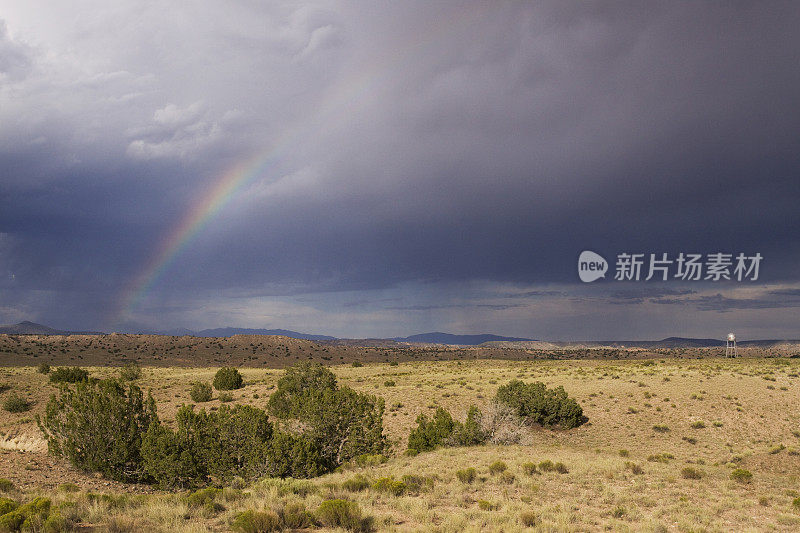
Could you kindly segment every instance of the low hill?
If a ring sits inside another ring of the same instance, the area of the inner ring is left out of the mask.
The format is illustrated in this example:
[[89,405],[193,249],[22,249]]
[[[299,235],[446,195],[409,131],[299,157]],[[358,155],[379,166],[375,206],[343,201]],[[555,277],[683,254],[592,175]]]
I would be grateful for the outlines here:
[[198,337],[230,337],[234,335],[258,335],[281,336],[298,339],[311,340],[319,341],[320,340],[335,340],[335,337],[330,336],[304,333],[281,329],[259,329],[243,328],[225,327],[221,328],[206,329],[188,334]]
[[95,332],[91,332],[69,331],[59,330],[40,324],[28,321],[24,321],[19,323],[11,325],[0,325],[0,334],[19,335],[73,335],[77,334],[84,335],[95,335],[101,333]]
[[400,342],[434,344],[465,345],[474,346],[489,342],[499,342],[534,341],[535,339],[511,337],[506,337],[490,334],[460,335],[438,332],[433,332],[429,333],[419,334],[406,337],[391,339]]

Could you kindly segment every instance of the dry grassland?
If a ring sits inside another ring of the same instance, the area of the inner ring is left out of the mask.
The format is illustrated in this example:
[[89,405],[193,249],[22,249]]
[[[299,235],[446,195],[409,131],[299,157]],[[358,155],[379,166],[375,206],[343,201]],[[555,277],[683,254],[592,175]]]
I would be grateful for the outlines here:
[[[656,359],[628,361],[520,361],[490,360],[383,363],[332,367],[342,384],[386,399],[385,431],[394,444],[394,455],[382,464],[353,468],[307,481],[263,480],[253,485],[224,489],[216,509],[189,506],[185,494],[160,493],[150,487],[126,485],[76,471],[63,460],[46,455],[33,419],[55,389],[34,367],[0,368],[0,382],[11,388],[0,393],[0,403],[13,391],[31,400],[32,410],[21,413],[0,412],[0,477],[9,479],[16,487],[2,495],[26,501],[40,494],[64,503],[65,515],[84,530],[226,531],[239,511],[269,509],[297,500],[313,511],[324,499],[343,498],[356,501],[380,531],[513,531],[527,529],[539,531],[786,531],[800,530],[800,411],[800,359],[768,359]],[[514,378],[563,386],[582,406],[590,422],[569,431],[531,430],[523,445],[446,448],[412,457],[403,456],[406,440],[417,416],[443,405],[462,421],[471,403],[486,409],[497,388]],[[190,383],[211,380],[216,368],[145,367],[138,385],[153,392],[162,420],[171,421],[179,405],[189,402]],[[282,372],[278,369],[242,368],[246,387],[232,392],[234,402],[264,406]],[[345,482],[362,475],[372,482],[388,475],[400,480],[406,474],[432,479],[432,486],[394,496],[370,487],[360,491],[347,490]],[[525,473],[524,463],[549,461],[565,464],[569,472]],[[472,484],[459,481],[456,471],[474,467],[477,475]],[[90,374],[99,377],[117,375],[119,368],[93,367]],[[752,472],[749,483],[730,479],[736,467]],[[507,465],[506,473],[491,473],[488,466],[500,460]],[[215,390],[214,400],[203,405],[212,409],[221,405]],[[98,498],[88,493],[105,493],[117,496]]]

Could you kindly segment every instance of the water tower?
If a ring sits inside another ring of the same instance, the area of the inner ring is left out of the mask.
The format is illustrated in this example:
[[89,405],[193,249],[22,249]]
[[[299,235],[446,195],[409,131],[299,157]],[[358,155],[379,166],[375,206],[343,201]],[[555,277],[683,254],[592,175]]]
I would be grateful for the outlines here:
[[734,333],[728,333],[726,341],[726,357],[737,357],[736,350],[736,337]]

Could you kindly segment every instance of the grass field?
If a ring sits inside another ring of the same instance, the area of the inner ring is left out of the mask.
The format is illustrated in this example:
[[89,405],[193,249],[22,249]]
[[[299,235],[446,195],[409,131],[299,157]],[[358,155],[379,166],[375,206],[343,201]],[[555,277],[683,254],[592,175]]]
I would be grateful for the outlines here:
[[[29,399],[33,408],[21,413],[0,412],[0,476],[15,485],[2,495],[24,502],[40,494],[61,505],[65,518],[80,528],[116,531],[225,531],[240,511],[273,509],[289,502],[301,502],[312,512],[324,499],[343,498],[357,502],[365,515],[374,516],[377,531],[513,531],[527,528],[543,531],[787,531],[800,529],[800,390],[800,359],[656,359],[625,361],[516,361],[490,360],[383,363],[332,367],[341,383],[386,399],[385,431],[395,447],[386,463],[351,468],[308,481],[263,480],[253,485],[229,487],[215,497],[218,505],[191,506],[185,493],[169,494],[144,486],[112,482],[74,470],[64,460],[46,455],[33,418],[55,389],[32,367],[1,368],[0,379],[8,388],[0,394],[0,403],[13,393]],[[561,386],[582,405],[589,422],[573,430],[530,429],[522,445],[445,448],[411,457],[404,456],[406,438],[417,416],[443,405],[462,421],[471,403],[486,409],[499,386],[514,378]],[[139,385],[153,391],[162,421],[171,421],[179,404],[188,403],[190,382],[211,380],[216,368],[144,368]],[[283,370],[241,368],[246,387],[232,392],[234,402],[264,406]],[[420,489],[408,478],[407,489],[396,495],[373,487],[374,481],[391,475],[397,480],[408,475],[424,478]],[[524,463],[562,462],[568,471],[527,473]],[[477,476],[470,484],[459,480],[457,471],[473,467]],[[119,368],[91,367],[92,376],[115,376]],[[735,468],[752,472],[752,479],[731,479]],[[217,391],[206,409],[220,406]]]

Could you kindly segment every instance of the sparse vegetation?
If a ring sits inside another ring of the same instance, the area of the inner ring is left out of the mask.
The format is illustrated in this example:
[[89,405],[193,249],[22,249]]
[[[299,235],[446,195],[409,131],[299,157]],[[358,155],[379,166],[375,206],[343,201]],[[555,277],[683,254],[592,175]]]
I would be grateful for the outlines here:
[[508,469],[506,463],[500,460],[498,460],[489,465],[489,470],[490,474],[498,474]]
[[355,533],[372,531],[374,527],[374,519],[371,517],[363,516],[358,504],[354,502],[340,499],[335,499],[322,502],[315,513],[316,517],[322,525],[333,528],[339,527]]
[[360,474],[352,478],[346,480],[342,483],[342,487],[346,490],[352,492],[360,492],[366,490],[371,485],[370,481],[366,477]]
[[538,515],[533,511],[522,511],[520,514],[520,520],[521,524],[525,527],[533,527],[539,524]]
[[126,363],[120,371],[120,378],[125,381],[134,381],[140,379],[142,375],[142,370],[140,366],[136,363]]
[[[0,381],[13,384],[13,391],[0,393],[0,405],[13,392],[30,399],[32,414],[17,416],[0,409],[3,469],[16,485],[0,492],[0,512],[5,504],[10,512],[40,496],[51,500],[50,510],[38,531],[66,531],[91,527],[101,531],[176,530],[180,531],[241,530],[275,527],[279,530],[327,528],[315,515],[322,501],[340,499],[356,504],[376,530],[426,530],[436,516],[441,531],[461,531],[482,523],[482,529],[514,531],[527,527],[545,530],[664,530],[666,524],[677,529],[748,530],[755,515],[760,529],[788,530],[800,522],[800,501],[795,509],[792,501],[800,495],[788,469],[799,447],[787,409],[797,404],[800,360],[754,359],[725,360],[669,359],[644,366],[641,361],[575,360],[487,361],[413,361],[389,368],[394,356],[366,350],[357,355],[368,364],[354,368],[349,359],[327,370],[335,372],[332,388],[382,396],[390,407],[381,423],[388,445],[381,452],[358,454],[333,469],[310,434],[313,427],[300,399],[289,417],[265,409],[286,371],[260,368],[261,360],[238,368],[248,387],[232,394],[237,404],[258,410],[230,421],[235,405],[214,402],[193,408],[191,420],[181,423],[181,402],[188,402],[193,382],[211,383],[217,368],[162,368],[148,363],[136,384],[158,402],[158,426],[172,432],[165,448],[175,451],[161,464],[173,466],[176,477],[164,483],[175,495],[116,483],[73,469],[48,469],[53,460],[42,461],[41,452],[20,450],[35,443],[34,414],[44,418],[49,393],[62,394],[61,387],[45,383],[35,369],[0,368]],[[524,425],[516,410],[493,400],[495,388],[515,379],[575,391],[591,421],[575,431],[543,430]],[[511,433],[522,446],[471,446],[455,449],[454,429],[434,450],[417,457],[402,455],[416,417],[422,412],[432,423],[439,407],[452,414],[454,428],[472,418],[488,444]],[[238,462],[233,474],[209,473],[208,457],[231,454],[222,444],[204,445],[211,440],[263,455],[263,473],[240,475]],[[66,388],[97,387],[104,378],[114,377],[126,396],[129,384],[119,380],[121,360],[106,368],[87,368],[93,378]],[[247,424],[260,419],[263,414],[271,432],[260,444]],[[753,386],[766,370],[777,379],[774,393]],[[315,461],[324,477],[300,470]],[[684,466],[700,473],[701,478],[683,478]],[[604,488],[597,498],[584,498],[596,485]],[[652,425],[669,425],[673,431],[659,434]],[[506,470],[490,468],[498,460],[507,464]],[[477,404],[473,416],[463,410],[472,403]],[[382,386],[390,378],[398,383],[393,389]],[[703,419],[708,430],[690,426]],[[736,472],[746,468],[756,475],[749,477]],[[49,486],[35,486],[47,474]],[[144,471],[145,481],[162,484]],[[700,439],[694,447],[683,436]],[[625,415],[629,405],[639,413]],[[201,412],[211,421],[198,422]],[[513,429],[503,435],[502,423]],[[705,400],[690,401],[692,393]],[[197,445],[187,451],[186,441]]]
[[477,476],[477,471],[473,466],[468,468],[459,470],[456,471],[456,476],[461,483],[470,484],[474,482]]
[[234,398],[232,394],[228,392],[224,392],[220,393],[218,398],[221,403],[227,403],[231,402],[235,399]]
[[51,383],[76,383],[87,380],[89,376],[88,371],[79,367],[60,367],[50,373],[49,379]]
[[27,399],[15,393],[11,393],[3,400],[3,409],[11,413],[20,413],[28,411],[30,408],[30,404]]
[[697,480],[703,478],[703,473],[701,470],[691,467],[686,466],[681,471],[681,475],[684,479],[688,479]]

